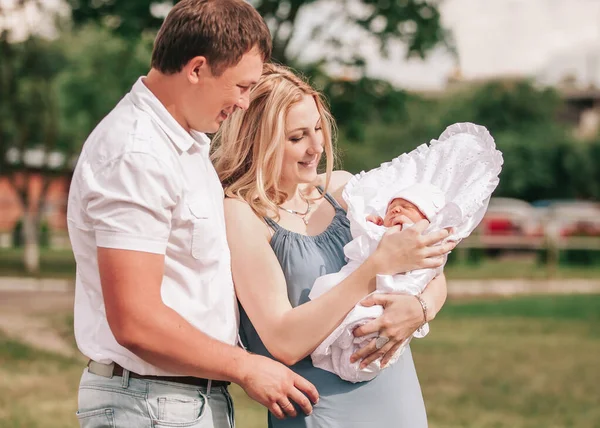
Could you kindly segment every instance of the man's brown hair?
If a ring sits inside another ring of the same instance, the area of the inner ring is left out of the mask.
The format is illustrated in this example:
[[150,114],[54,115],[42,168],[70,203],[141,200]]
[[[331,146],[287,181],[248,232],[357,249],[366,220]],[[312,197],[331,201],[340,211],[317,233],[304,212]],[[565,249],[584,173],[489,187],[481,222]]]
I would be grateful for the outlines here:
[[245,53],[256,47],[266,62],[270,57],[272,48],[270,32],[263,19],[251,5],[243,0],[182,0],[172,8],[162,25],[156,38],[152,55],[151,66],[164,74],[178,73],[195,56],[205,56],[213,74],[219,76],[224,70],[237,64]]

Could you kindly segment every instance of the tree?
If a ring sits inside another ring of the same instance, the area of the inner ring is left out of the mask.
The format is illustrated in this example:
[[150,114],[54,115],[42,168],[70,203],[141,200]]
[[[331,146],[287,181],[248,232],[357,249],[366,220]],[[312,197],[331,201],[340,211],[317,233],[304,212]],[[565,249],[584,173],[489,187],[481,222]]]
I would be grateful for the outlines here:
[[[268,24],[273,36],[273,58],[285,64],[296,63],[296,55],[289,50],[290,42],[297,33],[299,17],[308,8],[318,3],[327,12],[327,16],[319,20],[312,29],[310,36],[311,40],[318,40],[333,53],[349,42],[341,32],[328,32],[333,20],[349,28],[354,27],[361,28],[378,42],[381,49],[384,53],[390,40],[397,39],[403,41],[407,47],[407,53],[422,56],[437,44],[448,40],[448,36],[440,25],[440,14],[436,2],[429,0],[338,0],[334,1],[298,0],[253,0],[251,2]],[[77,25],[93,22],[107,26],[126,39],[135,38],[147,31],[156,32],[162,22],[163,16],[168,9],[169,2],[152,0],[121,1],[105,0],[66,0],[72,9],[73,22]],[[360,61],[360,57],[353,57],[351,61]]]
[[359,143],[343,129],[341,146],[346,149],[344,167],[355,172],[374,167],[435,138],[449,125],[456,122],[473,122],[486,126],[494,137],[498,148],[503,152],[504,164],[499,186],[494,195],[512,197],[531,201],[545,199],[598,199],[600,192],[597,163],[600,158],[600,141],[578,142],[573,136],[572,130],[569,125],[556,120],[563,104],[557,92],[548,88],[539,88],[531,82],[526,81],[494,81],[457,91],[449,91],[437,98],[425,98],[412,94],[406,94],[403,109],[395,110],[395,119],[385,122],[374,117],[364,129],[364,143]]
[[[59,133],[58,124],[59,120],[58,101],[54,80],[63,63],[60,53],[52,42],[33,36],[21,42],[10,42],[9,32],[5,30],[0,35],[0,124],[0,174],[7,178],[16,191],[24,212],[22,220],[25,251],[24,260],[27,271],[34,273],[39,269],[38,233],[41,219],[40,210],[44,203],[50,176],[59,172],[64,165],[52,165],[49,158],[56,150]],[[35,201],[30,196],[30,181],[33,173],[42,174],[42,188],[40,197]],[[28,159],[32,148],[38,149],[39,159],[33,162]]]
[[448,121],[463,121],[468,120],[484,124],[493,132],[511,131],[526,132],[534,128],[541,127],[554,126],[561,104],[560,96],[553,88],[537,88],[534,83],[528,80],[496,80],[479,85],[458,94],[454,94],[447,100],[452,103],[446,115]]
[[[275,60],[302,70],[309,75],[330,101],[333,114],[350,139],[364,141],[365,124],[375,120],[394,121],[403,107],[406,96],[384,81],[369,78],[364,75],[364,60],[351,45],[350,56],[337,55],[345,45],[353,43],[345,34],[358,29],[378,42],[380,50],[385,53],[390,40],[402,40],[406,45],[408,54],[422,56],[437,44],[449,42],[448,36],[440,24],[440,16],[436,1],[424,0],[334,0],[250,0],[252,4],[264,18],[271,30],[273,38],[273,56]],[[173,2],[150,0],[137,0],[133,2],[120,2],[109,0],[67,0],[72,9],[72,18],[77,27],[92,23],[101,25],[128,42],[135,41],[142,37],[153,37]],[[356,79],[342,79],[330,78],[323,70],[324,61],[308,64],[299,64],[297,52],[291,52],[290,42],[301,30],[298,25],[302,14],[312,7],[324,11],[325,15],[316,20],[308,38],[312,41],[316,40],[320,51],[327,52],[327,61],[341,63],[352,67],[360,76]],[[333,19],[344,28],[344,32],[330,31]]]
[[[138,37],[131,41],[111,35],[109,30],[88,24],[72,32],[59,33],[60,38],[51,39],[37,35],[34,27],[28,29],[24,40],[15,40],[13,29],[6,28],[0,34],[0,176],[5,177],[14,188],[24,212],[21,220],[25,267],[31,274],[39,270],[39,238],[47,192],[53,176],[70,176],[74,160],[86,137],[100,119],[107,114],[134,82],[136,78],[148,69],[152,40],[146,37]],[[0,6],[0,21],[8,21],[3,18],[33,6],[44,12],[49,12],[39,0],[20,0],[9,7]],[[42,191],[34,197],[32,182],[39,177]]]
[[148,71],[152,46],[152,38],[148,36],[128,41],[112,33],[109,29],[91,23],[64,34],[56,41],[61,47],[67,65],[56,78],[61,112],[61,143],[64,149],[78,153],[84,141],[96,125],[118,102],[131,88],[137,78]]

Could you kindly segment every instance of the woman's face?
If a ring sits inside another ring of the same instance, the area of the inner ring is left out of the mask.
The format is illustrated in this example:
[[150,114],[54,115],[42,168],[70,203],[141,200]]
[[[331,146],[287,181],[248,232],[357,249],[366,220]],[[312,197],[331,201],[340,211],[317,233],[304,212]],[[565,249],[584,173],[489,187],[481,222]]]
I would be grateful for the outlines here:
[[286,131],[281,180],[284,184],[292,184],[311,183],[317,179],[317,168],[323,152],[324,139],[322,129],[321,118],[314,98],[306,94],[301,101],[293,105],[287,115],[285,127]]

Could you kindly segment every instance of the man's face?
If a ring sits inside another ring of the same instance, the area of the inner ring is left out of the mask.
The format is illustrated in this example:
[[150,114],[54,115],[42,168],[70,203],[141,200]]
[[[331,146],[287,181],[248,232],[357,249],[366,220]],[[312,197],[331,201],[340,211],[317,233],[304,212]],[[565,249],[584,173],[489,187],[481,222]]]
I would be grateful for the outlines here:
[[221,123],[238,108],[245,109],[249,106],[249,91],[257,82],[261,75],[263,66],[262,56],[257,49],[253,48],[243,56],[239,63],[232,67],[228,68],[219,76],[214,76],[208,67],[201,74],[198,82],[186,97],[188,101],[186,104],[187,110],[185,114],[191,128],[200,132],[213,133],[219,129]]
[[384,221],[384,226],[389,227],[400,224],[404,224],[406,222],[400,217],[402,216],[406,217],[413,223],[426,218],[417,207],[416,205],[402,198],[396,198],[389,203]]

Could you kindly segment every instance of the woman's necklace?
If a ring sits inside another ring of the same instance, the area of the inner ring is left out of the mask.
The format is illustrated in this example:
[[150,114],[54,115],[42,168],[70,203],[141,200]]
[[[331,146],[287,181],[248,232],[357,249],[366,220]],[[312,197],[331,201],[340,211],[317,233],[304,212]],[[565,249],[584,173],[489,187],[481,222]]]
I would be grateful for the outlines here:
[[307,208],[305,212],[300,212],[295,210],[289,209],[279,206],[279,208],[289,213],[297,216],[301,218],[305,224],[306,225],[308,225],[308,221],[306,217],[310,212],[312,207],[311,203],[310,201],[306,199],[301,195],[302,199],[307,203]]

